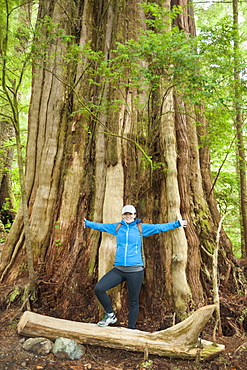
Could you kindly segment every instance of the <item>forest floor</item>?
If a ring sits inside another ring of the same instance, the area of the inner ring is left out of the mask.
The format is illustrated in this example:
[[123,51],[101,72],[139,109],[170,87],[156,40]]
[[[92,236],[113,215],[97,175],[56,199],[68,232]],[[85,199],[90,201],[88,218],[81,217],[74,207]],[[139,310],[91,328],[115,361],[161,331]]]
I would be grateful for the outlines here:
[[[225,345],[225,351],[216,357],[209,361],[198,362],[189,360],[175,359],[150,355],[147,361],[144,361],[143,353],[133,352],[86,345],[86,354],[79,360],[64,360],[58,359],[51,353],[46,356],[38,356],[24,350],[20,342],[21,338],[17,333],[17,325],[22,314],[19,307],[10,307],[1,312],[0,321],[1,334],[0,339],[0,370],[62,370],[66,369],[71,370],[132,370],[136,369],[143,370],[147,369],[152,370],[192,370],[196,369],[215,370],[221,369],[236,370],[247,370],[247,334],[238,332],[231,336],[227,336],[217,337],[217,343]],[[212,328],[210,328],[210,333],[203,333],[203,339],[212,340]]]

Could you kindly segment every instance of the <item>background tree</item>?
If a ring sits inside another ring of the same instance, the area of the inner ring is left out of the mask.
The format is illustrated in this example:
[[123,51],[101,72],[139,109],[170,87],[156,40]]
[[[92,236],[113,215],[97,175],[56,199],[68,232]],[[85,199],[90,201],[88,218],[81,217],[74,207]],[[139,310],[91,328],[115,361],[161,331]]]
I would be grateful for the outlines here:
[[237,161],[238,165],[237,167],[239,175],[240,181],[240,203],[241,225],[242,247],[242,256],[245,257],[247,256],[247,195],[246,162],[246,158],[243,129],[244,125],[242,105],[242,91],[241,84],[242,86],[241,75],[242,67],[240,50],[239,23],[239,13],[238,0],[233,0],[233,20],[234,42],[234,98],[235,117],[234,122],[236,131],[237,145],[236,144],[237,152]]
[[[1,116],[5,117],[12,125],[14,130],[15,136],[20,185],[21,189],[21,205],[20,210],[23,221],[24,234],[29,276],[28,290],[34,291],[35,285],[35,277],[33,261],[32,240],[31,231],[29,223],[29,218],[28,201],[25,183],[23,151],[21,139],[21,126],[20,122],[21,106],[19,102],[19,98],[20,88],[23,82],[25,73],[28,66],[31,55],[30,44],[29,40],[30,36],[29,29],[23,21],[19,26],[15,22],[15,27],[10,25],[14,10],[20,6],[18,2],[14,1],[9,2],[5,0],[2,14],[3,22],[1,22],[1,58],[1,101],[2,109]],[[13,49],[10,45],[13,41],[12,32],[16,35],[18,40]]]
[[[35,265],[38,281],[39,297],[51,314],[76,319],[92,320],[97,313],[93,287],[99,275],[111,267],[115,246],[114,238],[83,229],[83,217],[98,221],[111,222],[121,218],[122,204],[131,203],[137,205],[138,215],[145,222],[162,223],[182,217],[190,221],[185,236],[183,228],[145,239],[146,262],[146,276],[141,295],[141,309],[139,320],[143,328],[170,325],[167,314],[173,311],[182,316],[188,308],[201,305],[212,300],[210,292],[212,262],[201,249],[201,245],[208,251],[214,250],[220,216],[212,189],[209,148],[207,143],[208,126],[201,94],[193,100],[196,91],[203,86],[195,62],[198,58],[194,41],[195,29],[191,6],[178,2],[177,8],[168,2],[160,2],[161,9],[155,5],[145,8],[133,1],[124,2],[86,1],[80,6],[70,0],[55,2],[41,0],[38,13],[38,34],[34,45],[41,51],[33,64],[33,79],[28,132],[26,172],[26,183]],[[19,212],[4,247],[0,268],[2,280],[10,283],[24,277],[20,267],[25,261],[22,216]],[[220,237],[221,276],[225,279],[232,254],[230,242],[223,230]],[[114,305],[125,321],[126,303],[125,290],[121,288],[114,293]],[[87,312],[82,312],[82,307],[87,307]]]
[[14,131],[12,125],[4,121],[0,123],[0,179],[0,217],[2,224],[1,228],[5,229],[9,230],[15,216],[15,200],[11,184],[11,172],[12,168],[14,151],[13,148],[13,141]]

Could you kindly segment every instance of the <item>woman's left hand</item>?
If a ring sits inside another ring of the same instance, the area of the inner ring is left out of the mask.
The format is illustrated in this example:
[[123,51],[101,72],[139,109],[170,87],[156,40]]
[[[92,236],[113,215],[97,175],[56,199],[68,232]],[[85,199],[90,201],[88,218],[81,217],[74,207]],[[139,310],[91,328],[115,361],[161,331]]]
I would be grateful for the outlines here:
[[188,223],[187,220],[179,220],[179,221],[181,225],[181,226],[185,228],[186,227]]

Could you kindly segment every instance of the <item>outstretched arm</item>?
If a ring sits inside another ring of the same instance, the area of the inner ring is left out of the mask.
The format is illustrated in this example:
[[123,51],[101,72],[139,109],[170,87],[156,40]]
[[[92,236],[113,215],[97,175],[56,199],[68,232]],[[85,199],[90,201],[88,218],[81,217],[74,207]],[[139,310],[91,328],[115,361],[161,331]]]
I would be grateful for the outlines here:
[[117,234],[116,229],[118,223],[103,223],[95,222],[84,219],[83,226],[85,227],[89,227],[95,230],[99,230],[98,231],[110,233],[110,234],[115,235]]
[[156,234],[162,232],[166,232],[173,229],[180,227],[186,227],[187,225],[187,220],[178,220],[176,221],[167,223],[159,224],[148,224],[144,223],[142,224],[143,230],[142,235],[144,236],[148,236]]

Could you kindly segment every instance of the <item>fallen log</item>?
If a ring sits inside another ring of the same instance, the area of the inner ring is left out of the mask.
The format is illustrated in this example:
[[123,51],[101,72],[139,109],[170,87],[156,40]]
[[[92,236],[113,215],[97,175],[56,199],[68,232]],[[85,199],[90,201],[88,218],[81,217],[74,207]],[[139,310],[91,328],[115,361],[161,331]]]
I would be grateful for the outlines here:
[[199,338],[199,335],[215,309],[215,305],[209,305],[198,309],[189,317],[183,321],[167,329],[152,333],[138,330],[133,330],[121,327],[108,326],[103,328],[91,323],[84,323],[55,318],[38,314],[28,311],[25,312],[18,323],[18,334],[29,337],[45,337],[52,340],[62,337],[73,339],[80,343],[142,352],[163,356],[186,359],[193,359],[197,358],[204,359],[210,359],[225,350],[224,345],[219,344],[215,345],[211,342]]

